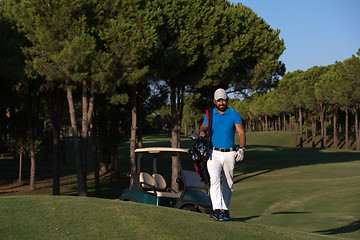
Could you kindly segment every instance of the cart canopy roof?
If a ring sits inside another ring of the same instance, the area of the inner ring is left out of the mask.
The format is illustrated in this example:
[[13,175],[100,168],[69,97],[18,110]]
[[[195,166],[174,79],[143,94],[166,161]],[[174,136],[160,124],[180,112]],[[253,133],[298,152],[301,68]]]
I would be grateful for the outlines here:
[[165,147],[150,147],[148,148],[139,148],[135,150],[135,153],[143,153],[152,154],[171,155],[175,155],[175,156],[179,154],[183,155],[185,154],[189,154],[188,151],[188,149],[177,148]]

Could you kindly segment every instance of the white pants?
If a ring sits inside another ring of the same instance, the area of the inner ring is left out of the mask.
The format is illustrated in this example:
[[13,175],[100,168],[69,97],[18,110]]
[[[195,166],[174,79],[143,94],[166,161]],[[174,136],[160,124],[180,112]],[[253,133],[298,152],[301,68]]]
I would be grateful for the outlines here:
[[[227,152],[223,152],[212,150],[210,154],[209,160],[207,162],[208,171],[210,176],[210,196],[212,203],[213,209],[228,210],[233,189],[233,172],[235,164],[235,151]],[[223,173],[222,176],[222,187],[221,184],[221,173]]]

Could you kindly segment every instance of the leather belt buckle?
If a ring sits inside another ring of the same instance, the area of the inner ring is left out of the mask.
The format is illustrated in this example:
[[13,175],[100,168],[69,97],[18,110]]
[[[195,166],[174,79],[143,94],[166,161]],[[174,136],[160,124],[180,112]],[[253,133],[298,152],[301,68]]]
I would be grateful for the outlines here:
[[233,148],[227,149],[222,148],[218,148],[214,147],[213,149],[217,151],[224,152],[228,152],[233,151]]

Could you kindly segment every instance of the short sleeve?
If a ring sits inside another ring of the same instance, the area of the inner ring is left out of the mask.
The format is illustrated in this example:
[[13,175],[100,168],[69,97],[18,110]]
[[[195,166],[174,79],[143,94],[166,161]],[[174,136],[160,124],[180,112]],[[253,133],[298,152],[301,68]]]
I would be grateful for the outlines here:
[[234,110],[234,124],[242,124],[243,122],[241,118],[239,113],[238,112]]

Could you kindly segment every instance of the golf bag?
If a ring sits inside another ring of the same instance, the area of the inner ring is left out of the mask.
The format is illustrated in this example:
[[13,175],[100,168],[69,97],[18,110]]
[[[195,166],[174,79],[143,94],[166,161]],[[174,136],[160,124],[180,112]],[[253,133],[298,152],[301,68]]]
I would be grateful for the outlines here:
[[209,158],[209,153],[211,145],[211,138],[212,116],[212,110],[206,110],[207,122],[208,129],[207,133],[206,138],[198,137],[200,136],[193,137],[194,141],[193,146],[189,151],[192,155],[192,158],[194,162],[194,165],[195,169],[201,178],[201,181],[208,186],[210,186],[210,178],[207,167],[207,162]]

